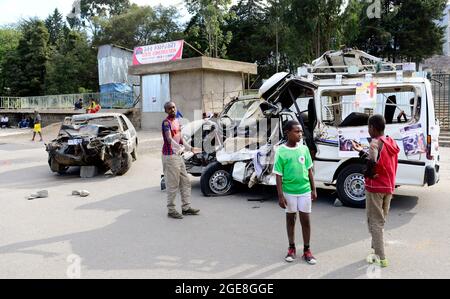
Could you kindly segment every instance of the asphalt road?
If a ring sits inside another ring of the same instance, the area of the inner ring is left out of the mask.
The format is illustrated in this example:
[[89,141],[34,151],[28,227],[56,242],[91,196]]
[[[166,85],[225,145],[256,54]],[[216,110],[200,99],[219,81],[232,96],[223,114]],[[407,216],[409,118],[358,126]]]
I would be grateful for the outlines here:
[[[261,188],[225,197],[207,198],[201,195],[198,178],[192,178],[193,206],[201,209],[201,215],[186,217],[182,220],[168,219],[166,211],[165,193],[160,190],[159,182],[162,169],[160,159],[160,134],[153,132],[141,132],[140,155],[130,170],[124,177],[101,176],[91,179],[81,179],[76,168],[71,169],[69,175],[59,176],[50,172],[43,143],[31,143],[27,135],[0,135],[0,278],[321,278],[450,278],[450,197],[448,193],[450,181],[450,148],[441,148],[441,182],[433,187],[400,187],[393,201],[386,229],[387,253],[391,266],[385,269],[369,268],[364,261],[370,245],[364,210],[333,206],[336,195],[332,189],[319,188],[319,199],[313,204],[312,225],[312,250],[318,261],[317,265],[311,266],[299,260],[291,264],[283,262],[287,247],[284,211],[278,207],[275,190],[271,188]],[[28,201],[25,197],[39,190],[49,190],[49,198]],[[86,189],[92,194],[85,198],[70,195],[72,190]],[[297,245],[301,248],[300,226],[296,229]]]

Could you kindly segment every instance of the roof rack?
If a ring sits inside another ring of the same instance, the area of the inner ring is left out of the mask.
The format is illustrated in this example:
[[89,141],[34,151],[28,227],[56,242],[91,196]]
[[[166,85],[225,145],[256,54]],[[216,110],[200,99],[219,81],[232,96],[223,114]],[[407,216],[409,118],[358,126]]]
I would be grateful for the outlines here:
[[[405,69],[405,64],[396,64],[388,63],[390,64],[368,65],[355,66],[353,65],[327,66],[321,66],[317,67],[311,66],[306,66],[307,74],[311,74],[316,77],[334,77],[337,75],[341,75],[344,77],[356,77],[368,74],[375,76],[395,75],[400,71],[407,75],[411,75],[416,70],[412,70],[410,66]],[[391,69],[386,70],[386,66],[391,67]]]
[[343,77],[356,77],[370,74],[373,76],[382,76],[397,75],[399,71],[407,75],[411,75],[416,69],[415,63],[398,63],[386,62],[381,59],[359,50],[348,48],[343,50],[333,51],[329,51],[325,53],[320,57],[312,62],[312,64],[306,64],[298,69],[298,75],[306,77],[313,76],[319,78],[327,78],[339,75]]

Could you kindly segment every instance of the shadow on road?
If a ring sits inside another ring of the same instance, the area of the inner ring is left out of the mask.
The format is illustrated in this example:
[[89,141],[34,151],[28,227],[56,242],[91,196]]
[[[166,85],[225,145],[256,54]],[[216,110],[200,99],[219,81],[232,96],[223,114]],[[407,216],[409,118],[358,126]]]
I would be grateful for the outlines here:
[[[209,198],[201,197],[198,180],[193,183],[194,206],[202,209],[201,215],[186,217],[182,220],[169,219],[166,215],[165,194],[156,187],[120,194],[101,201],[84,205],[76,210],[127,211],[110,224],[93,230],[57,236],[46,239],[26,241],[0,247],[0,254],[11,253],[18,253],[39,255],[44,258],[51,257],[53,253],[34,249],[33,247],[69,240],[74,253],[81,257],[83,266],[90,270],[107,271],[130,270],[152,270],[152,273],[169,273],[167,278],[175,278],[171,270],[181,271],[180,277],[191,278],[259,278],[268,277],[291,266],[283,262],[287,242],[285,234],[284,211],[279,207],[274,188],[259,188],[252,191],[244,191],[233,196]],[[336,196],[333,189],[319,189],[319,198],[313,205],[312,223],[313,233],[312,244],[316,255],[352,244],[370,238],[366,229],[365,210],[332,206]],[[417,198],[405,196],[400,196],[393,201],[391,219],[387,225],[387,230],[407,225],[416,214],[409,212],[416,206]],[[32,169],[21,169],[17,175],[33,171],[36,178],[30,183],[37,186],[43,182],[48,182],[48,178],[38,176],[46,172],[49,176],[47,167],[41,166]],[[346,276],[360,275],[360,262],[332,272],[325,276],[335,277],[342,273]],[[1,184],[9,185],[10,172],[0,176]],[[53,184],[60,184],[69,178],[63,177],[54,177]],[[299,230],[297,225],[297,244],[301,244]]]
[[[67,173],[60,175],[51,171],[48,165],[38,165],[40,166],[35,166],[2,172],[0,172],[0,188],[10,188],[12,187],[16,189],[45,189],[66,184],[81,183],[86,182],[84,179],[80,178],[80,167],[70,167]],[[89,182],[101,182],[114,177],[110,172],[105,174],[97,176],[93,178],[89,178]],[[9,163],[17,163],[12,160]]]

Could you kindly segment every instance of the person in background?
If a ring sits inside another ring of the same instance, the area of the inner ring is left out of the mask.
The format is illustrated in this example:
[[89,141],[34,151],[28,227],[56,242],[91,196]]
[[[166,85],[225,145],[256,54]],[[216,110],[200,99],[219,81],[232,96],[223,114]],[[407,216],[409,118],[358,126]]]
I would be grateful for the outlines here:
[[1,117],[0,122],[0,128],[5,128],[9,127],[9,120],[8,116],[5,115]]
[[101,106],[92,98],[90,98],[89,103],[89,105],[86,111],[86,113],[90,114],[94,114],[99,112],[101,110]]
[[18,127],[21,128],[27,128],[29,127],[29,123],[27,119],[24,117],[23,116],[21,120],[18,124]]
[[35,139],[36,133],[38,133],[40,137],[40,142],[44,141],[43,140],[41,132],[42,131],[41,124],[41,117],[38,111],[36,109],[34,112],[34,125],[32,141],[36,140]]
[[80,98],[75,104],[74,106],[74,110],[79,110],[83,109],[83,99]]
[[33,118],[29,116],[30,117],[27,117],[28,128],[29,128],[33,129],[34,127],[34,122]]

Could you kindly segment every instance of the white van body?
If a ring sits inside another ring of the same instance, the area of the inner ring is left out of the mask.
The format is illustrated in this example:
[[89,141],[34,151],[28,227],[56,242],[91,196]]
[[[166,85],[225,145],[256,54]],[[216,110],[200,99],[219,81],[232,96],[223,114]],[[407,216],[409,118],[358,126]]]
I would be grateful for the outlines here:
[[[281,73],[275,74],[260,87],[259,95],[262,99],[260,119],[250,121],[244,119],[246,124],[257,124],[258,130],[268,133],[255,136],[236,136],[224,140],[223,147],[216,152],[215,162],[206,166],[201,175],[201,189],[204,195],[211,196],[229,194],[233,188],[233,180],[245,184],[251,187],[256,184],[277,185],[273,171],[274,154],[278,147],[285,142],[282,129],[285,123],[291,119],[299,121],[304,131],[303,143],[309,147],[314,163],[314,176],[316,181],[329,185],[335,185],[340,199],[348,206],[365,207],[364,171],[365,161],[353,153],[348,148],[348,140],[343,137],[349,132],[358,132],[367,135],[367,145],[370,140],[367,123],[369,116],[376,114],[382,114],[386,120],[385,134],[394,139],[400,148],[396,185],[432,186],[439,181],[439,155],[438,138],[440,131],[439,122],[435,116],[433,96],[430,81],[412,70],[411,66],[406,66],[384,63],[363,52],[350,50],[345,55],[332,53],[327,61],[321,58],[315,61],[316,65],[313,72],[302,70],[298,76]],[[371,92],[373,101],[372,106],[356,105],[360,98],[361,88],[366,83],[376,87],[376,96]],[[349,54],[353,55],[352,65],[334,65],[343,59],[348,61]]]

